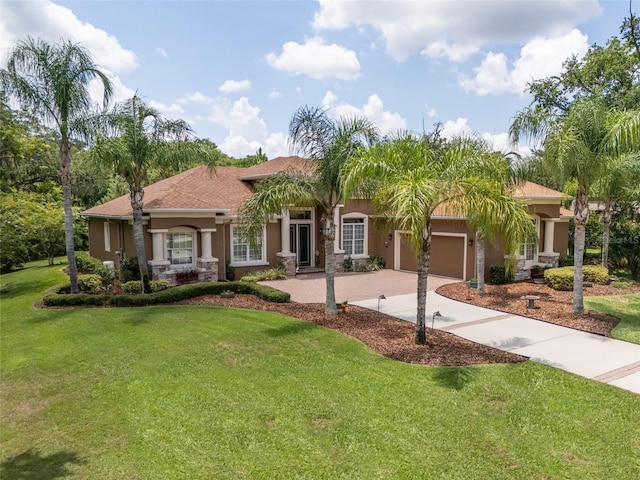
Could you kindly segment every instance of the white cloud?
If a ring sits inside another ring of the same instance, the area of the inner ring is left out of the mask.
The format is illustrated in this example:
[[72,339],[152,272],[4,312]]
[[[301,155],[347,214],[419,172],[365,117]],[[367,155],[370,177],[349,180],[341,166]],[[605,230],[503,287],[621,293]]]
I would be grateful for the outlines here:
[[261,147],[270,158],[287,154],[286,141],[286,136],[280,132],[269,133],[264,121],[260,116],[260,108],[252,106],[247,97],[242,97],[230,105],[223,99],[219,99],[213,106],[212,115],[207,119],[225,127],[228,134],[219,147],[223,152],[234,157],[242,157],[254,153]]
[[435,108],[430,107],[428,104],[425,104],[425,110],[429,118],[433,118],[437,116],[438,114]]
[[[135,91],[125,86],[122,82],[119,76],[115,75],[108,71],[103,72],[108,75],[112,84],[112,94],[111,103],[120,102],[133,97],[135,93]],[[93,79],[89,85],[89,90],[91,97],[93,100],[101,103],[103,94],[102,83],[97,79]]]
[[401,61],[417,51],[432,56],[445,56],[454,61],[462,60],[482,46],[494,42],[523,43],[536,35],[557,36],[569,30],[581,21],[599,15],[602,9],[597,0],[538,1],[534,0],[509,1],[495,0],[480,0],[463,2],[448,0],[412,1],[349,1],[319,0],[320,6],[314,17],[313,26],[316,30],[333,29],[343,29],[368,25],[381,32],[386,42],[387,52],[396,59]]
[[205,95],[200,92],[195,92],[184,97],[179,98],[176,102],[180,104],[194,103],[199,104],[210,104],[214,101],[212,98]]
[[272,52],[266,56],[267,63],[275,69],[288,72],[292,75],[306,75],[317,80],[333,77],[342,80],[357,80],[360,75],[360,65],[355,52],[335,44],[327,45],[321,37],[315,37],[306,40],[304,44],[299,44],[293,41],[285,43],[279,56]]
[[562,36],[548,39],[542,38],[537,38],[529,42],[521,49],[519,58],[511,65],[506,55],[502,53],[488,53],[479,67],[475,68],[475,77],[471,78],[465,75],[461,76],[459,80],[460,85],[463,89],[480,95],[510,93],[523,93],[528,82],[561,73],[563,62],[572,55],[584,56],[588,48],[588,39],[579,30],[575,29]]
[[379,129],[382,135],[384,135],[406,129],[406,120],[398,113],[394,113],[384,110],[383,102],[376,93],[368,97],[367,103],[361,107],[357,107],[346,103],[338,103],[338,98],[333,92],[328,91],[322,100],[322,106],[331,110],[328,112],[336,117],[343,117],[364,116],[374,123]]
[[468,119],[464,118],[458,117],[455,122],[450,120],[446,122],[443,126],[442,135],[445,138],[450,139],[454,137],[459,136],[469,135],[473,133],[473,131],[468,124]]
[[164,116],[170,118],[180,118],[184,114],[184,110],[182,106],[177,103],[173,103],[169,105],[152,100],[147,104],[152,108],[157,110]]
[[424,49],[420,53],[425,56],[432,58],[447,58],[454,62],[458,62],[463,61],[480,49],[477,45],[461,45],[449,44],[444,41],[437,41],[430,44]]
[[25,38],[29,35],[35,38],[40,38],[51,43],[56,43],[62,38],[81,43],[90,51],[95,62],[102,68],[118,73],[129,71],[137,66],[136,56],[133,52],[122,47],[116,37],[86,22],[82,22],[74,15],[70,9],[57,5],[49,1],[27,1],[23,2],[0,0],[0,9],[3,13],[0,17],[0,55],[3,61],[16,41]]
[[163,48],[156,48],[156,52],[160,55],[164,57],[168,57],[168,55],[165,49]]
[[282,95],[278,90],[274,89],[268,94],[268,98],[273,99],[281,97]]
[[251,87],[251,81],[247,80],[238,81],[232,80],[228,80],[218,87],[218,91],[225,93],[234,93],[249,90]]

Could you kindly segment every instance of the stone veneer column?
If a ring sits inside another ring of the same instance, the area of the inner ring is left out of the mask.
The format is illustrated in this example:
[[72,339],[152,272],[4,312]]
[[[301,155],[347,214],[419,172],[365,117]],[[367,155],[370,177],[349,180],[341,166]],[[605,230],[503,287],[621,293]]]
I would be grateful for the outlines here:
[[211,234],[218,230],[215,228],[204,228],[199,229],[200,235],[201,250],[202,254],[200,258],[197,259],[197,268],[201,269],[199,276],[199,281],[218,281],[218,259],[212,256],[212,247]]
[[290,219],[289,210],[283,209],[281,216],[281,251],[275,254],[280,260],[280,261],[284,266],[287,276],[295,276],[296,272],[296,254],[291,252],[290,237]]
[[152,280],[166,279],[166,273],[170,266],[169,261],[165,259],[164,255],[165,249],[165,235],[168,231],[168,229],[149,229],[148,232],[152,234],[152,252],[153,258],[148,262],[151,267],[151,276]]

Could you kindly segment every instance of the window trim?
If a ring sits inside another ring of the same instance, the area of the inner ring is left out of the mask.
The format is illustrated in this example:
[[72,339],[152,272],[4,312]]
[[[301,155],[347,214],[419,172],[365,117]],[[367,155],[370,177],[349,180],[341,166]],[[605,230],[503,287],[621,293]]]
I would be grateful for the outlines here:
[[109,221],[105,221],[103,224],[104,246],[105,253],[106,252],[111,252],[111,232],[110,225]]
[[[341,216],[340,225],[340,246],[344,253],[345,257],[349,257],[353,259],[369,258],[368,249],[368,222],[369,218],[368,215],[358,212],[350,212],[352,213],[345,214]],[[363,254],[354,254],[348,253],[344,247],[345,239],[344,240],[345,227],[344,229],[345,223],[349,224],[349,222],[345,222],[345,220],[358,220],[363,219],[362,223],[364,227],[363,250]]]
[[[188,227],[171,227],[164,235],[164,257],[167,262],[169,262],[169,269],[175,271],[195,268],[197,266],[198,238],[197,232],[195,229]],[[168,244],[170,235],[181,233],[187,233],[192,235],[192,262],[189,264],[175,264],[171,263]]]
[[[531,268],[538,263],[539,248],[540,238],[540,216],[536,214],[530,214],[531,220],[535,222],[536,238],[534,242],[529,243],[523,242],[518,245],[518,249],[514,257],[521,260],[524,260],[524,268]],[[521,248],[526,245],[531,245],[534,247],[533,258],[532,260],[526,260],[526,251],[524,256],[520,252]]]
[[[230,256],[229,256],[231,265],[240,267],[243,266],[263,266],[268,265],[267,258],[267,243],[266,226],[263,226],[262,233],[261,258],[260,260],[246,260],[246,255],[244,260],[240,261],[236,260],[234,253],[234,232],[242,228],[237,224],[231,224],[229,229],[230,233]],[[248,248],[249,248],[249,244],[245,244]]]

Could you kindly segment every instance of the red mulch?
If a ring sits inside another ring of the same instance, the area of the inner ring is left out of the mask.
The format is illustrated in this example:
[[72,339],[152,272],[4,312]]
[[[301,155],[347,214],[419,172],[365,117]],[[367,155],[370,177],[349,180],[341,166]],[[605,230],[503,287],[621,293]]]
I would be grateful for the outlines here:
[[[472,304],[505,312],[542,320],[547,322],[601,335],[610,336],[611,331],[619,322],[618,318],[608,315],[586,310],[584,316],[573,316],[573,291],[556,291],[546,285],[533,284],[530,280],[502,285],[486,285],[486,295],[479,295],[476,289],[469,289],[464,282],[445,285],[437,289],[437,293],[446,297]],[[633,286],[627,289],[619,289],[609,285],[599,285],[595,284],[591,287],[585,287],[583,291],[585,296],[619,295],[640,292],[640,286]],[[535,303],[536,309],[526,309],[526,301],[521,299],[522,295],[533,295],[541,297]]]

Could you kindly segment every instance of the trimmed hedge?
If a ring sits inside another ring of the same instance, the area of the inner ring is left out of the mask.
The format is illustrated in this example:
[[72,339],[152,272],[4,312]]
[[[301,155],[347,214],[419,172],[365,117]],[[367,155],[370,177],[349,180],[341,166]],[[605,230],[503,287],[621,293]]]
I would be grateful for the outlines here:
[[99,295],[93,295],[84,293],[74,294],[69,293],[69,285],[58,286],[48,290],[43,297],[44,305],[53,307],[76,306],[119,306],[123,307],[136,306],[158,305],[165,304],[209,294],[219,294],[225,291],[232,291],[239,294],[252,294],[266,301],[277,303],[287,303],[291,300],[289,294],[268,286],[250,283],[230,282],[210,282],[178,286],[149,294],[125,294],[115,295],[111,294]]
[[[574,266],[567,266],[557,268],[547,269],[544,274],[546,280],[549,286],[556,290],[569,291],[573,289]],[[582,269],[583,275],[583,281],[604,285],[609,284],[609,272],[605,267],[593,265],[584,265]]]

